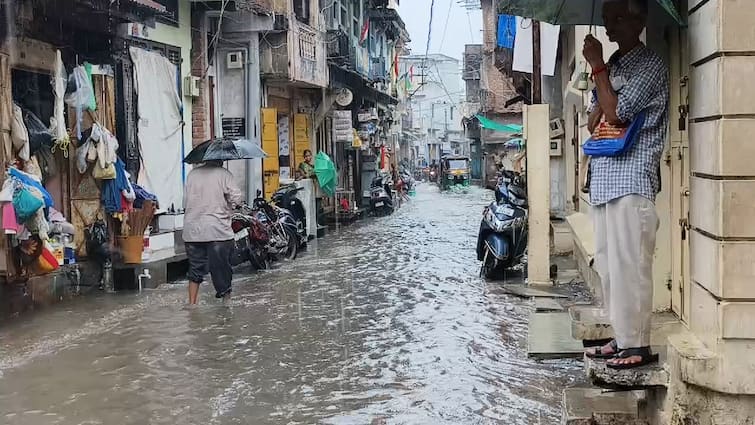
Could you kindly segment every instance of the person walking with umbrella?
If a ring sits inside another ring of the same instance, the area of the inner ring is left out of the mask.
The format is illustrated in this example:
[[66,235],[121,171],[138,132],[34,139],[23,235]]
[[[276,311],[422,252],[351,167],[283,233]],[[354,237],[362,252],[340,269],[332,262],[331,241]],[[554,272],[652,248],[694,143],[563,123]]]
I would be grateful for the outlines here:
[[245,140],[218,139],[205,142],[198,146],[187,155],[184,162],[192,164],[201,164],[191,171],[186,178],[184,202],[185,218],[183,237],[189,262],[189,304],[196,304],[200,286],[209,272],[218,298],[222,298],[225,303],[230,299],[232,277],[233,273],[230,258],[234,245],[234,233],[231,226],[231,216],[235,207],[241,205],[244,200],[243,195],[235,183],[233,174],[223,167],[223,162],[229,160],[259,158],[267,155],[252,142]]

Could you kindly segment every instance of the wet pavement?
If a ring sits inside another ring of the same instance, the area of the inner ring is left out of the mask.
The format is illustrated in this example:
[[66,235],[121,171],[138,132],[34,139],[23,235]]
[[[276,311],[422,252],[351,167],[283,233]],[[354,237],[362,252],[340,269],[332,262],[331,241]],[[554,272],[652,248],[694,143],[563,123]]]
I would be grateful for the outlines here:
[[533,302],[502,293],[501,282],[483,282],[474,250],[480,214],[491,194],[475,187],[468,193],[441,194],[433,187],[422,185],[416,197],[391,217],[366,220],[327,235],[297,259],[263,273],[236,276],[232,305],[220,306],[209,287],[203,287],[202,299],[196,309],[185,306],[186,285],[177,284],[139,293],[89,296],[18,319],[0,329],[0,423],[5,424],[421,424],[558,424],[562,389],[582,378],[581,363],[570,361],[537,362],[526,357],[527,318]]

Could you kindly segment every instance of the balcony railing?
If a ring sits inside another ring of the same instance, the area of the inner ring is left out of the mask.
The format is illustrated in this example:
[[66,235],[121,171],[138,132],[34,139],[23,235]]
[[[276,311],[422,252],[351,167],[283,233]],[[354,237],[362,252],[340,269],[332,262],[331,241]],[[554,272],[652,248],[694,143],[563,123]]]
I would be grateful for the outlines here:
[[261,66],[262,74],[269,79],[293,81],[308,86],[327,87],[329,83],[329,75],[327,65],[327,50],[323,34],[307,25],[294,19],[288,19],[288,30],[284,32],[275,32],[267,34],[261,44]]
[[327,87],[329,83],[328,71],[326,58],[327,54],[323,34],[305,24],[296,21],[292,21],[292,26],[289,34],[294,46],[293,52],[295,56],[292,61],[293,72],[292,79],[298,81],[321,87]]

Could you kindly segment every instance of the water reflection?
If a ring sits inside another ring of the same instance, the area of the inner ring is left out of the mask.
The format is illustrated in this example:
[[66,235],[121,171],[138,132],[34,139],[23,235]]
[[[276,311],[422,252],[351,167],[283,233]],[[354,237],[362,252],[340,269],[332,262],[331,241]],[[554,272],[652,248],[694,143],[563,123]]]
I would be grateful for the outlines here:
[[89,298],[22,320],[0,332],[0,422],[11,424],[269,424],[464,423],[549,424],[558,422],[561,389],[581,376],[579,365],[568,362],[539,363],[526,358],[526,317],[532,306],[500,292],[500,283],[485,283],[477,277],[478,265],[473,251],[480,210],[489,195],[479,189],[467,194],[442,195],[425,185],[415,199],[392,216],[344,228],[309,249],[308,254],[265,273],[237,278],[234,302],[227,308],[218,304],[207,287],[198,308],[185,307],[185,285],[175,285],[144,293]]

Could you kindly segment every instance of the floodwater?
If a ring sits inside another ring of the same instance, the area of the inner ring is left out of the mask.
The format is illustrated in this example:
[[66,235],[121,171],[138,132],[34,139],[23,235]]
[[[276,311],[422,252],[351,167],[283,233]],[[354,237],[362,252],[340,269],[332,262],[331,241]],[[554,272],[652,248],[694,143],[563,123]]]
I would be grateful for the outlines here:
[[391,217],[367,220],[331,233],[298,259],[261,274],[237,275],[231,306],[221,306],[207,286],[196,309],[185,306],[186,286],[179,283],[140,293],[89,296],[21,318],[0,329],[0,423],[5,424],[472,424],[558,424],[562,388],[582,379],[581,365],[570,361],[537,362],[526,357],[527,316],[533,308],[530,302],[501,293],[501,283],[480,280],[474,248],[481,210],[491,195],[476,187],[466,194],[440,194],[433,186],[421,185],[417,196]]

